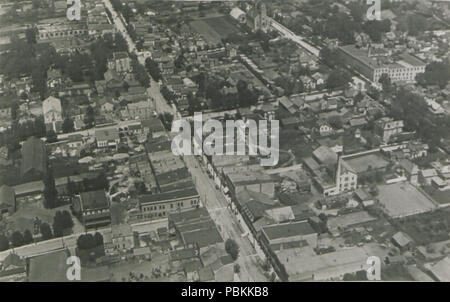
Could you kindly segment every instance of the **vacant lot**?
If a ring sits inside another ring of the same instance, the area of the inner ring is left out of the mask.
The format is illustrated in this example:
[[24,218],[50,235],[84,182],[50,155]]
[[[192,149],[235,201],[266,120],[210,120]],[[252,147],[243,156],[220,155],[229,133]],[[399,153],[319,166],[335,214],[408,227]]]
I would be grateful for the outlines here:
[[229,34],[233,33],[238,32],[238,28],[229,21],[227,16],[222,16],[224,17],[219,17],[203,19],[190,22],[192,29],[199,33],[205,39],[207,43],[211,44],[215,44],[220,43],[222,38],[226,38]]
[[385,212],[392,218],[397,218],[427,212],[436,208],[435,204],[431,201],[415,187],[408,183],[396,183],[398,184],[385,185],[379,186],[379,201],[384,207]]
[[430,213],[426,213],[397,220],[394,221],[396,227],[408,234],[418,245],[422,245],[446,240],[450,239],[449,233],[450,231],[450,213],[446,210],[438,210]]

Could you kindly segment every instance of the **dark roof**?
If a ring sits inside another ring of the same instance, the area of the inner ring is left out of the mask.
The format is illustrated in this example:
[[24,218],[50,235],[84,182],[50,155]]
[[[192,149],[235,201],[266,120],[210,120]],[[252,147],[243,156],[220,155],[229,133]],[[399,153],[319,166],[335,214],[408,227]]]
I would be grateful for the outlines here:
[[102,208],[109,207],[109,203],[105,193],[103,190],[100,190],[96,191],[84,192],[80,194],[82,206],[83,210],[90,210]]
[[197,208],[192,210],[186,211],[179,213],[170,213],[168,219],[174,223],[187,222],[194,220],[198,220],[200,218],[210,218],[210,216],[206,208],[202,207],[201,208]]
[[173,251],[170,252],[170,260],[173,261],[185,260],[193,258],[198,257],[196,249],[192,248],[188,248],[188,249],[177,250]]
[[307,235],[316,233],[312,228],[308,222],[300,222],[290,223],[264,226],[263,229],[264,232],[270,240],[275,240],[275,239],[292,237],[302,235]]
[[21,150],[22,154],[21,171],[21,176],[33,169],[45,173],[47,168],[47,160],[45,147],[45,143],[41,139],[34,137],[30,137],[24,142]]
[[167,193],[153,194],[143,195],[139,197],[139,201],[142,203],[152,203],[165,201],[184,198],[184,199],[199,196],[198,192],[197,192],[196,188],[189,188],[181,190],[168,192]]
[[197,244],[199,248],[200,248],[223,242],[223,240],[219,232],[216,228],[209,228],[207,229],[202,229],[190,232],[186,232],[182,234],[183,242],[187,245],[193,244]]

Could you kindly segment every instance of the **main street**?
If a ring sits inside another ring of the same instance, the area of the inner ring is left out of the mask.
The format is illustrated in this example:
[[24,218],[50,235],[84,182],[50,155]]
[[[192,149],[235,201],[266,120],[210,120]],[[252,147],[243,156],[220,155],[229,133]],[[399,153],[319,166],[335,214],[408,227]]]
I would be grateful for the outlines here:
[[[197,188],[205,206],[208,210],[220,231],[224,240],[231,238],[236,241],[240,250],[237,262],[241,268],[240,281],[247,282],[260,282],[267,281],[260,265],[257,261],[258,257],[254,249],[241,228],[235,216],[228,207],[228,203],[222,193],[215,188],[215,183],[210,179],[202,166],[194,156],[184,156],[184,160],[192,175]],[[170,106],[161,94],[159,83],[153,80],[149,74],[151,81],[151,86],[147,91],[150,97],[154,102],[157,113],[167,112],[171,112],[177,119],[178,115],[177,110]],[[137,52],[136,47],[134,43],[126,30],[126,27],[123,21],[113,9],[109,0],[103,0],[104,4],[111,12],[116,28],[124,37],[128,43],[130,52]],[[145,64],[145,59],[138,55],[139,60],[141,64]]]

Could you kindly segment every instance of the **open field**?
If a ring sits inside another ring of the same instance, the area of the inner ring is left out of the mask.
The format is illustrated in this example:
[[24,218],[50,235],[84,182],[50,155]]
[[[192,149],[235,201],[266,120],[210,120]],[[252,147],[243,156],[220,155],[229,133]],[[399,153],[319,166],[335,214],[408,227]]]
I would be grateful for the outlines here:
[[207,43],[215,44],[220,43],[222,38],[226,38],[229,34],[233,33],[238,32],[238,28],[232,24],[228,19],[227,15],[222,17],[217,17],[198,20],[190,22],[191,28],[200,34],[205,39]]
[[386,212],[390,217],[395,218],[403,217],[426,212],[430,211],[436,208],[435,204],[430,200],[415,187],[408,183],[396,183],[398,184],[385,185],[379,186],[379,197],[380,202],[384,207]]
[[435,242],[438,242],[450,239],[450,214],[448,210],[441,209],[433,212],[422,214],[401,219],[395,221],[396,227],[408,234],[418,245],[423,245]]

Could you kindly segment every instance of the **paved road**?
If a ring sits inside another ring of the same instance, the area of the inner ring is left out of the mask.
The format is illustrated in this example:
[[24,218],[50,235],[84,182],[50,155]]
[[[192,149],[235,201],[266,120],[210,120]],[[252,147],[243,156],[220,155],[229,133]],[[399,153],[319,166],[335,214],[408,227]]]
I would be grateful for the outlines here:
[[218,226],[224,240],[231,238],[235,240],[239,246],[240,250],[239,257],[237,261],[241,268],[241,281],[246,282],[263,282],[267,280],[260,266],[257,261],[258,257],[247,236],[243,237],[244,233],[236,219],[236,216],[232,213],[222,192],[215,188],[215,184],[212,179],[208,177],[204,167],[197,160],[194,156],[184,156],[184,159],[193,177],[197,188],[204,204],[213,219]]

